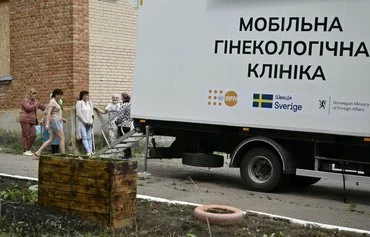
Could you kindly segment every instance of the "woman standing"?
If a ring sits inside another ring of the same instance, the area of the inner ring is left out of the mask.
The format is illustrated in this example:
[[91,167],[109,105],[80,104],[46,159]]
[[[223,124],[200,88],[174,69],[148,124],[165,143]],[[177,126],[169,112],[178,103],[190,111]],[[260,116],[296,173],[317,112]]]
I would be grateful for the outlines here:
[[47,107],[47,112],[46,117],[44,122],[45,124],[45,129],[50,132],[50,136],[48,140],[33,154],[34,158],[38,160],[44,148],[48,147],[53,141],[56,136],[58,137],[60,142],[59,145],[60,152],[63,154],[65,153],[65,138],[63,130],[63,121],[65,124],[66,120],[62,116],[62,109],[58,102],[61,98],[63,94],[63,91],[59,89],[55,89],[52,94],[52,97]]
[[[117,125],[118,129],[117,133],[119,137],[124,135],[122,134],[129,132],[131,129],[132,123],[133,121],[131,117],[131,106],[130,99],[131,99],[130,95],[126,93],[122,93],[122,104],[119,113],[115,122]],[[128,159],[132,157],[132,155],[131,148],[128,148],[124,150],[124,158]]]
[[38,124],[37,115],[37,110],[39,109],[44,110],[46,107],[36,100],[37,92],[34,88],[30,88],[27,93],[26,98],[22,101],[21,106],[20,119],[19,119],[21,127],[22,135],[23,155],[33,155],[30,149],[35,140],[36,136],[36,130],[35,126]]
[[91,102],[89,100],[89,92],[87,91],[81,91],[80,93],[79,100],[76,104],[76,137],[78,140],[82,139],[82,143],[86,152],[88,156],[92,155],[93,149],[93,139],[92,141],[93,132],[92,128],[93,122],[93,106]]

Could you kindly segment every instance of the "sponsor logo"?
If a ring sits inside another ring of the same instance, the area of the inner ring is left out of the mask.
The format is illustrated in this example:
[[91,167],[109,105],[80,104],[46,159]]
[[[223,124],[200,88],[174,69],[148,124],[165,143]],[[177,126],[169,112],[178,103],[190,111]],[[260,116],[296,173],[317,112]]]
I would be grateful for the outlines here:
[[326,108],[326,100],[319,100],[319,109],[321,109],[325,110]]
[[366,112],[370,108],[370,104],[365,102],[351,101],[345,101],[333,100],[333,106],[332,110],[335,111],[340,111],[352,113],[357,112]]
[[210,89],[208,92],[208,105],[211,106],[221,106],[225,105],[229,107],[235,107],[238,102],[238,94],[234,91],[227,91],[215,89]]
[[254,93],[253,96],[253,100],[252,107],[257,108],[269,109],[274,110],[282,110],[287,111],[298,112],[303,110],[303,106],[300,104],[294,102],[293,97],[294,96],[288,95],[272,94],[268,94]]
[[258,108],[273,108],[273,94],[258,94],[254,93],[253,96],[253,107]]

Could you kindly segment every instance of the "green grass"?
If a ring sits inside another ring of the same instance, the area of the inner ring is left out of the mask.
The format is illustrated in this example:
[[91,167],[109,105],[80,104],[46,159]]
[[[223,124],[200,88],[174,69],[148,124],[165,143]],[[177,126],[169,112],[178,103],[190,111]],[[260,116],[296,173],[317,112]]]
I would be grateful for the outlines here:
[[[10,131],[0,130],[0,147],[2,152],[10,153],[11,154],[22,154],[23,152],[23,147],[21,141],[21,136],[20,132],[14,132]],[[42,143],[41,139],[36,139],[34,145],[33,143],[33,148],[40,146],[41,146]]]
[[[20,132],[14,132],[10,131],[0,130],[0,151],[6,153],[14,154],[19,155],[23,153],[23,147],[21,141],[21,136]],[[66,152],[69,154],[84,154],[85,152],[82,146],[81,141],[76,141],[75,146],[70,140],[66,145]],[[100,150],[106,146],[106,143],[102,135],[95,135],[94,138],[96,151]],[[145,142],[141,141],[137,147],[132,148],[133,155],[136,156],[143,155],[145,150]],[[33,151],[39,148],[43,143],[41,137],[37,137],[31,149]],[[45,153],[49,152],[46,148]]]

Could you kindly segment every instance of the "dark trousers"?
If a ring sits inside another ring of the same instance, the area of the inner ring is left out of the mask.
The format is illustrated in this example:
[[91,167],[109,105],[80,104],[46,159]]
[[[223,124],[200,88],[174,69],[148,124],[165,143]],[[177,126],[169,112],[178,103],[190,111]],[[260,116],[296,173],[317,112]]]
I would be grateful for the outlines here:
[[20,122],[22,134],[22,137],[23,151],[27,151],[30,150],[31,147],[35,140],[36,136],[36,131],[35,124],[26,123],[24,122]]
[[[119,137],[123,136],[122,129],[124,133],[126,133],[130,131],[132,129],[129,127],[124,127],[118,126],[117,137]],[[124,150],[124,158],[130,158],[132,157],[132,153],[131,148],[128,148]]]
[[59,145],[51,145],[51,150],[52,154],[60,153],[59,152]]

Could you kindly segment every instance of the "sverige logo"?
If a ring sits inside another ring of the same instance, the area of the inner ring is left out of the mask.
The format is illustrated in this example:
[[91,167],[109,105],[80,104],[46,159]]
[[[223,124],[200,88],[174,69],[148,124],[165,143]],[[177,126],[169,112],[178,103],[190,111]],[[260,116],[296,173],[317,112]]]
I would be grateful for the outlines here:
[[275,110],[281,110],[285,111],[298,112],[303,110],[303,106],[301,104],[295,103],[292,96],[291,95],[269,94],[254,93],[253,96],[253,101],[252,106],[255,108],[259,108]]
[[273,106],[273,95],[271,94],[258,94],[254,93],[253,96],[253,107],[260,108],[272,108]]

